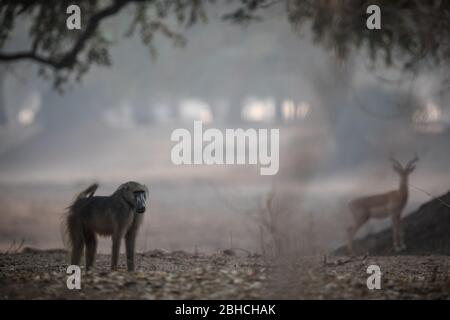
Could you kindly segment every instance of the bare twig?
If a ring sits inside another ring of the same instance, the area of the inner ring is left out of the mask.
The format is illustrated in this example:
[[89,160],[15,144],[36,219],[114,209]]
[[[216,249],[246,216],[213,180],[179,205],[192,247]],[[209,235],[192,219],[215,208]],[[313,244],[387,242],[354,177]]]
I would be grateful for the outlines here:
[[409,185],[410,186],[419,191],[438,201],[443,205],[448,208],[450,208],[450,204],[447,203],[440,198],[435,196],[434,195],[430,193],[425,190],[413,185],[410,182]]

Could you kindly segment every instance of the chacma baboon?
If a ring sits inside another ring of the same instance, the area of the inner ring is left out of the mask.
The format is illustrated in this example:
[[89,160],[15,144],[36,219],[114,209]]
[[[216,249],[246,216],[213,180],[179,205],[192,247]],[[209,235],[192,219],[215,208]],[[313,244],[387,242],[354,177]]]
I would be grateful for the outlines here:
[[130,181],[119,186],[119,187],[111,196],[93,196],[98,187],[98,184],[93,184],[79,194],[74,201],[68,208],[68,213],[66,222],[71,248],[71,265],[79,265],[84,248],[85,246],[85,261],[87,270],[93,266],[97,247],[97,234],[103,236],[112,236],[112,247],[111,270],[117,270],[120,247],[122,238],[125,237],[127,262],[128,271],[134,271],[134,263],[135,241],[139,227],[143,219],[143,214],[146,208],[145,204],[148,194],[148,190],[146,186],[136,182]]

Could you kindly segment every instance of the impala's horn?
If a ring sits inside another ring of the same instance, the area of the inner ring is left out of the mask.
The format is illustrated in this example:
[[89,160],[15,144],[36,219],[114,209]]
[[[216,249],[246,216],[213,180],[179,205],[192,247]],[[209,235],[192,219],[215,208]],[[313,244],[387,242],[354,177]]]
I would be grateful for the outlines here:
[[414,158],[409,161],[406,166],[406,169],[410,169],[411,168],[418,162],[419,158],[417,153],[415,153]]
[[392,163],[393,163],[395,169],[396,168],[402,170],[403,170],[403,167],[399,161],[395,159],[393,155],[391,154],[389,158]]

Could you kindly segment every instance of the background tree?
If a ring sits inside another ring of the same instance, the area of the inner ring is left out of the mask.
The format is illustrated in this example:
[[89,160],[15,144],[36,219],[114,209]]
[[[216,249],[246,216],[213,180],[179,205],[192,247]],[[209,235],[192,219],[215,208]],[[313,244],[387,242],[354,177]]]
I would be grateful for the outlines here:
[[[373,1],[369,0],[289,0],[281,1],[259,0],[247,0],[236,10],[226,15],[225,19],[241,24],[259,20],[267,7],[282,3],[285,7],[287,16],[295,31],[299,32],[304,27],[310,27],[315,41],[336,53],[338,59],[346,58],[353,49],[367,48],[373,61],[380,59],[387,65],[401,68],[405,71],[416,72],[423,68],[440,66],[447,67],[450,63],[450,2],[439,0],[422,1],[416,0],[402,0],[398,1],[380,0]],[[374,4],[381,7],[381,30],[369,30],[366,26],[366,20],[369,15],[366,12],[368,6]],[[447,81],[450,75],[447,70]]]
[[[74,1],[62,0],[58,1],[50,0],[27,1],[21,0],[0,0],[0,62],[6,63],[24,60],[29,60],[39,64],[39,74],[51,78],[57,88],[69,78],[80,79],[93,65],[108,66],[112,64],[109,50],[115,44],[114,37],[104,28],[104,21],[113,18],[122,11],[129,10],[130,19],[123,34],[127,38],[137,31],[144,45],[155,55],[157,50],[153,45],[154,36],[159,33],[173,40],[176,45],[184,45],[184,39],[178,27],[189,27],[200,21],[206,21],[205,6],[209,3],[218,3],[213,0],[142,0],[78,1],[82,14],[82,29],[77,31],[66,29],[66,8]],[[421,68],[433,66],[448,66],[450,59],[450,2],[441,0],[420,1],[416,0],[403,0],[399,1],[379,0],[375,1],[363,0],[231,0],[227,10],[223,15],[224,19],[240,24],[245,24],[265,18],[263,13],[273,6],[283,6],[287,17],[296,32],[305,27],[310,27],[316,41],[335,53],[339,59],[345,58],[353,48],[367,48],[374,62],[381,58],[386,64],[396,66],[408,71],[416,72]],[[370,30],[366,29],[367,7],[372,4],[378,4],[382,9],[382,30]],[[24,23],[28,31],[30,47],[26,48],[8,48],[8,41],[23,27]]]
[[[141,0],[83,1],[77,2],[81,9],[81,30],[68,30],[66,26],[66,8],[74,2],[66,0],[56,1],[9,1],[1,0],[0,5],[0,62],[13,62],[27,60],[39,64],[39,75],[52,78],[55,87],[60,88],[62,83],[72,78],[79,80],[88,71],[92,65],[110,66],[112,62],[110,56],[110,48],[115,44],[114,37],[104,26],[105,21],[117,15],[124,10],[129,10],[131,19],[123,32],[123,37],[130,37],[137,32],[143,44],[148,47],[152,55],[156,55],[156,50],[153,46],[153,40],[156,34],[161,34],[173,40],[175,45],[184,45],[184,38],[170,27],[176,20],[181,25],[188,27],[194,24],[199,20],[205,21],[206,17],[203,10],[205,1],[197,0],[161,0],[145,1]],[[8,42],[24,25],[28,28],[29,48],[8,48]]]

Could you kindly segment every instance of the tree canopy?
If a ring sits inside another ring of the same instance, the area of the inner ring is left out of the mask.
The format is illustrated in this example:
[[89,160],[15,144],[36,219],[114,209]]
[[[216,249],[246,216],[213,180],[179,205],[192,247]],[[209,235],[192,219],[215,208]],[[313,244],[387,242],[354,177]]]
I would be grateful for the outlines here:
[[[38,0],[34,1],[14,0],[0,0],[0,63],[8,63],[26,60],[36,63],[39,67],[39,74],[52,80],[56,88],[69,79],[80,79],[93,65],[108,66],[112,64],[110,50],[118,40],[104,27],[105,21],[116,19],[121,12],[126,12],[130,16],[123,32],[123,37],[129,37],[137,33],[144,45],[155,55],[154,36],[160,33],[173,41],[175,45],[183,45],[185,41],[182,30],[200,22],[207,22],[207,5],[223,6],[226,10],[222,14],[223,19],[241,25],[264,19],[264,12],[275,6],[282,8],[296,33],[309,27],[314,40],[344,60],[353,49],[367,48],[373,61],[381,60],[388,65],[393,65],[405,70],[415,72],[424,67],[448,66],[450,61],[450,2],[443,0],[420,1],[416,0],[401,0],[397,1],[381,0],[374,1],[360,0],[229,0],[224,7],[222,2],[211,0],[104,0],[78,1],[82,14],[82,30],[67,30],[66,25],[66,8],[74,2],[67,0]],[[373,4],[379,5],[382,11],[382,30],[366,29],[367,7]],[[10,42],[23,28],[27,29],[27,39],[11,47]]]

